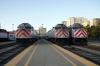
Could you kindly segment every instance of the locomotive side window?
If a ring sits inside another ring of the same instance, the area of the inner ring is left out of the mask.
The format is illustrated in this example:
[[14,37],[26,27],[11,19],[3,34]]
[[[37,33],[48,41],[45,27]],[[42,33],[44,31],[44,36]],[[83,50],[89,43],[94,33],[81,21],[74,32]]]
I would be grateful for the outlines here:
[[24,29],[24,26],[19,26],[16,28],[20,29]]
[[55,27],[55,29],[61,29],[61,27]]
[[11,37],[13,37],[13,35],[8,35]]

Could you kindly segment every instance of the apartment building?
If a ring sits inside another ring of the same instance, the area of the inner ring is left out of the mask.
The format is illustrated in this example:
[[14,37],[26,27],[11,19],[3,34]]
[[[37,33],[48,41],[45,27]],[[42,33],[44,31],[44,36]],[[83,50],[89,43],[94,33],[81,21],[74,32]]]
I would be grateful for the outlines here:
[[90,26],[94,26],[93,25],[95,26],[100,25],[100,18],[94,18],[90,20]]
[[84,25],[82,24],[88,22],[88,19],[83,17],[71,17],[69,18],[68,18],[67,22],[67,26],[73,25],[74,23],[78,23]]

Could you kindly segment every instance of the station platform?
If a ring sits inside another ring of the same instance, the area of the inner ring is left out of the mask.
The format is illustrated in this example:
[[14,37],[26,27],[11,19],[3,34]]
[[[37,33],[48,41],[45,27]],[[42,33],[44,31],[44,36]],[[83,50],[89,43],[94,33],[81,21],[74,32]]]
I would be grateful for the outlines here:
[[96,64],[85,59],[67,50],[66,50],[59,46],[47,41],[43,39],[42,39],[40,40],[39,40],[35,43],[33,44],[23,51],[18,55],[15,57],[10,61],[6,64],[3,66],[99,66],[97,65]]

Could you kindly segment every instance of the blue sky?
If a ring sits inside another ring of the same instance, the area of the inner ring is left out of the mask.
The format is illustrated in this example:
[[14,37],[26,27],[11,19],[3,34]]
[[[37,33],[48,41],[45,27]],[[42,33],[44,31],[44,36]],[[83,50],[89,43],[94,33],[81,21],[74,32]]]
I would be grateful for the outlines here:
[[29,23],[37,30],[39,26],[41,26],[43,23],[43,26],[47,28],[47,31],[51,29],[51,28],[57,24],[62,22],[63,21],[67,21],[68,17],[84,17],[89,19],[89,20],[93,18],[100,18],[100,0],[0,0],[0,18],[1,28],[3,28],[9,31],[13,30],[12,29],[12,24],[14,24],[14,30],[16,30],[18,25],[22,23]]

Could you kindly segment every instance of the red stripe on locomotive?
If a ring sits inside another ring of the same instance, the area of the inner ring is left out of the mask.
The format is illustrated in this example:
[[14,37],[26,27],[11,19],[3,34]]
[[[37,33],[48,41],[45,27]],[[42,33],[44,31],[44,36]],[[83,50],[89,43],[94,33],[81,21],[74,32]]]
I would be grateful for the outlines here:
[[24,30],[18,30],[16,31],[16,35],[17,37],[21,37],[23,34],[26,38],[28,34],[29,37],[31,32],[30,30],[26,30],[22,29]]
[[63,36],[67,37],[69,34],[67,30],[56,30],[56,37],[60,37]]
[[23,34],[26,38],[28,36],[24,33],[22,33],[17,37],[21,37]]
[[57,34],[55,35],[58,36],[62,30],[59,30]]
[[79,36],[77,37],[84,36],[82,37],[87,37],[87,31],[83,29],[77,29],[79,30],[74,30],[74,37]]

